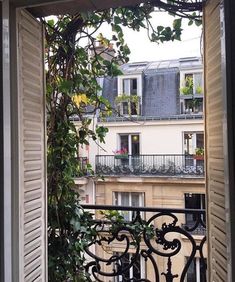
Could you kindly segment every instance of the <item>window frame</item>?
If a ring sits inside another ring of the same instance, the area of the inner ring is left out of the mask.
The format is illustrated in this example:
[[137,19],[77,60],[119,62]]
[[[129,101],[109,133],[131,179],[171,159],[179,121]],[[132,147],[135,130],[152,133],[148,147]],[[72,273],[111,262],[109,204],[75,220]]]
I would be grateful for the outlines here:
[[[139,205],[135,206],[137,207],[141,207],[145,206],[145,192],[141,191],[140,192],[132,191],[131,192],[127,191],[113,191],[112,200],[113,205],[118,206],[122,206],[122,197],[121,197],[124,193],[127,194],[128,194],[128,207],[133,207],[132,200],[132,199],[131,195],[135,193],[135,194],[139,194]],[[128,214],[127,221],[131,221],[134,215],[135,214],[131,211],[129,211]],[[141,211],[141,216],[143,219],[143,214]],[[125,218],[125,213],[124,216]]]
[[125,113],[123,105],[123,103],[128,103],[128,108],[132,109],[131,108],[130,101],[129,102],[125,101],[119,103],[119,111],[121,115],[125,116],[129,115],[134,116],[141,115],[142,95],[143,82],[142,79],[142,74],[134,74],[130,75],[131,74],[127,75],[118,76],[118,95],[116,96],[128,95],[126,96],[131,96],[132,94],[130,90],[131,84],[129,81],[129,88],[128,93],[125,93],[124,90],[124,82],[125,80],[129,80],[136,79],[137,81],[137,89],[135,94],[134,95],[139,97],[139,100],[138,107],[136,110],[136,114],[129,113]]
[[132,136],[137,136],[138,134],[139,140],[139,154],[136,155],[141,155],[141,145],[140,147],[141,141],[141,134],[139,133],[118,133],[118,142],[117,146],[119,149],[123,149],[121,147],[121,136],[128,136],[128,155],[132,156],[136,156],[135,155],[132,155]]
[[[200,74],[201,74],[202,80],[201,78],[202,84],[203,85],[199,85],[203,88],[201,89],[204,90],[204,84],[203,75],[203,71],[200,67],[200,69],[191,69],[180,71],[180,87],[185,87],[185,80],[187,75],[192,75],[193,77],[193,94],[188,96],[199,96],[203,95],[204,91],[203,90],[201,94],[197,93],[196,92],[196,86],[194,82],[195,82],[195,75]],[[180,93],[181,96],[185,96],[185,95]]]

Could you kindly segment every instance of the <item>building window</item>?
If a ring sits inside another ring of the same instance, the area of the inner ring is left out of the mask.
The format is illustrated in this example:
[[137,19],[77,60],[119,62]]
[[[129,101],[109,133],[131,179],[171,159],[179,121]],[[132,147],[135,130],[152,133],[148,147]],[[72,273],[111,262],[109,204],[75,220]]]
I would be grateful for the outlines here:
[[128,79],[124,79],[122,80],[123,82],[123,94],[128,95],[136,95],[138,94],[137,89],[137,78],[132,78]]
[[138,156],[140,153],[140,141],[139,134],[120,134],[120,149],[126,149],[128,153],[128,155],[134,156]]
[[[205,282],[207,281],[206,276],[206,271],[204,263],[202,258],[194,258],[191,263],[187,272],[187,275],[186,282]],[[188,261],[188,259],[190,258],[186,257],[186,261]]]
[[200,132],[184,132],[184,153],[187,155],[191,155],[195,154],[196,147],[197,148],[203,148],[204,150],[204,134]]
[[203,112],[203,99],[201,98],[194,98],[192,99],[184,99],[184,101],[180,103],[182,103],[181,110],[181,114],[192,114],[190,113],[198,114],[202,114]]
[[[185,196],[185,208],[188,209],[201,209],[205,210],[205,194],[186,193]],[[186,225],[189,227],[193,227],[195,224],[197,220],[197,215],[193,214],[187,214],[185,215],[186,219]],[[204,215],[202,219],[205,222],[206,219]],[[199,227],[201,228],[200,225]]]
[[182,95],[202,95],[203,93],[203,79],[202,72],[191,72],[189,73],[181,73],[181,87],[180,91]]
[[[114,192],[113,197],[113,204],[116,206],[122,206],[139,207],[144,206],[144,193],[136,192]],[[134,218],[135,218],[136,213],[132,211],[123,211],[122,213],[124,218],[126,221],[130,221]]]
[[197,114],[202,114],[203,112],[203,85],[202,72],[190,73],[181,72],[181,86],[180,90],[181,98],[181,114],[190,114],[192,113]]
[[[115,282],[131,281],[139,281],[139,279],[144,279],[145,277],[145,263],[143,258],[139,256],[138,256],[134,263],[132,267],[127,270],[120,275],[114,278],[114,279]],[[121,266],[122,269],[127,268],[128,268],[134,255],[129,253],[124,254],[122,253],[114,253],[114,255],[120,258],[117,263],[114,263],[114,267],[117,268],[117,264]]]
[[116,99],[117,109],[120,115],[140,115],[141,107],[142,85],[142,80],[141,75],[138,75],[134,76],[119,76],[118,79],[118,95]]

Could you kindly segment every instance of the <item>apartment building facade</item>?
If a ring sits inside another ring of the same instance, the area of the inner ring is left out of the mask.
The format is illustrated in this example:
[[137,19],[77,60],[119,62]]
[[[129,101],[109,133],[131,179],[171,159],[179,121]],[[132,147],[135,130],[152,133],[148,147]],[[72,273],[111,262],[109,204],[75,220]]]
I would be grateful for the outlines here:
[[[130,63],[121,67],[123,75],[113,78],[107,77],[102,80],[103,88],[102,95],[110,101],[113,108],[113,115],[104,119],[98,117],[96,122],[108,128],[105,144],[99,145],[92,143],[81,150],[82,157],[87,157],[94,168],[97,176],[104,176],[104,181],[99,178],[87,180],[76,179],[75,183],[80,184],[80,194],[84,202],[89,204],[140,207],[150,207],[180,209],[188,208],[193,209],[205,209],[204,151],[203,98],[203,88],[202,63],[200,58],[186,58],[177,60],[153,62]],[[154,272],[151,264],[140,257],[138,266],[134,266],[125,275],[129,278],[147,278],[154,282]],[[173,264],[173,272],[178,273],[183,270],[190,252],[190,242],[180,234],[177,238],[183,243],[182,253]],[[200,272],[201,266],[200,254],[197,253],[187,273],[187,281],[206,281]],[[192,215],[179,215],[180,224],[192,227],[196,222]],[[125,244],[116,242],[112,246],[111,255],[122,254]],[[199,226],[194,233],[195,240],[201,241],[205,234],[204,226]],[[110,257],[110,245],[106,249],[97,247],[97,254],[107,259]],[[167,260],[156,258],[162,272],[167,269]],[[130,261],[134,251],[130,249],[123,259]],[[125,211],[124,218],[131,221],[133,214]],[[114,279],[116,281],[125,281],[121,276]],[[110,272],[110,266],[107,266],[104,272]],[[104,281],[113,281],[108,278],[103,277]],[[206,246],[203,253],[206,257]]]

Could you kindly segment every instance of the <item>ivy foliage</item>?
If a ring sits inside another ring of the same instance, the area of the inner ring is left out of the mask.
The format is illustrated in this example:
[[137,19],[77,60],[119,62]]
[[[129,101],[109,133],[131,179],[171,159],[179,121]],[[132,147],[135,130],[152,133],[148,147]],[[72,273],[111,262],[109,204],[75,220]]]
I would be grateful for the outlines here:
[[[182,31],[180,18],[174,20],[172,27],[154,26],[151,20],[155,8],[149,4],[144,4],[134,7],[117,8],[103,11],[80,13],[70,16],[60,16],[55,19],[41,19],[46,26],[46,65],[47,71],[46,75],[47,91],[47,126],[48,200],[48,231],[49,281],[88,281],[84,268],[85,259],[84,250],[95,236],[92,226],[92,215],[81,208],[79,201],[79,196],[75,188],[74,175],[83,175],[78,159],[79,151],[82,145],[89,145],[90,141],[104,143],[107,130],[104,126],[92,127],[92,120],[98,112],[108,116],[112,110],[108,101],[98,94],[101,90],[99,82],[99,77],[110,76],[116,76],[121,74],[119,67],[120,63],[127,62],[130,51],[124,40],[123,26],[138,31],[142,28],[146,29],[148,35],[151,41],[158,42],[173,40],[179,40]],[[108,23],[112,28],[112,34],[108,39],[98,32],[103,23]],[[73,119],[79,120],[79,128],[75,127]]]

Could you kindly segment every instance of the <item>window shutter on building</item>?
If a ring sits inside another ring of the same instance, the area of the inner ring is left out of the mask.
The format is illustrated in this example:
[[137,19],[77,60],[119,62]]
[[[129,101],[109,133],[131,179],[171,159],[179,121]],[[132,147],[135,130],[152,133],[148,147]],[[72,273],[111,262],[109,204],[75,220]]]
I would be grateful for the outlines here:
[[47,226],[46,201],[46,185],[45,140],[44,79],[43,34],[43,28],[41,24],[29,14],[22,10],[18,11],[18,66],[19,124],[19,177],[20,181],[19,186],[19,207],[20,211],[19,220],[19,250],[20,254],[19,259],[19,281],[25,282],[36,281],[46,281],[46,271],[47,259],[46,255],[47,245],[46,224]]
[[226,159],[224,156],[224,144],[223,135],[224,129],[223,125],[224,103],[224,96],[222,84],[222,70],[221,47],[220,3],[220,0],[212,0],[207,2],[204,12],[204,31],[205,37],[204,44],[204,52],[205,56],[204,60],[205,66],[205,91],[206,97],[205,101],[206,105],[206,141],[207,163],[207,179],[208,214],[209,246],[208,254],[209,258],[209,272],[210,277],[209,281],[230,281],[228,276],[229,270],[229,258],[228,254],[229,248],[229,237],[228,222],[229,218],[227,213],[228,209],[226,202],[226,188],[225,175]]

